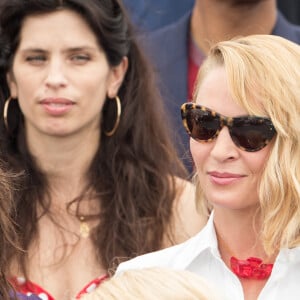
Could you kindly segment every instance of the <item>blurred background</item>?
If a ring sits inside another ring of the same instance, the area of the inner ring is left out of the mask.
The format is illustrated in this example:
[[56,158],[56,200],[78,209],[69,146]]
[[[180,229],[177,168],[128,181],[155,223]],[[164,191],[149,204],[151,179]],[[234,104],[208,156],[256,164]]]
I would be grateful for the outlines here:
[[[138,26],[139,30],[151,31],[166,25],[175,21],[193,7],[194,0],[122,0],[129,11],[129,12],[134,23]],[[296,24],[300,25],[300,0],[277,0],[277,4],[279,9],[286,17],[290,22]]]
[[277,4],[279,9],[287,18],[292,23],[300,25],[300,0],[277,0]]

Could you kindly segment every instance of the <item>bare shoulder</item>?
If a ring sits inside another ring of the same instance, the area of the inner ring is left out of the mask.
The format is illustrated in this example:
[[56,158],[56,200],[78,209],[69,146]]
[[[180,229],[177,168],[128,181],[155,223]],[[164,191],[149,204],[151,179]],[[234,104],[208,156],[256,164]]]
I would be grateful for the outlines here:
[[196,208],[196,189],[194,184],[189,181],[176,177],[175,180],[176,188],[177,192],[176,199],[174,202],[173,213],[173,231],[176,239],[176,243],[180,243],[188,239],[193,236],[201,230],[205,225],[207,221],[207,217],[199,213]]

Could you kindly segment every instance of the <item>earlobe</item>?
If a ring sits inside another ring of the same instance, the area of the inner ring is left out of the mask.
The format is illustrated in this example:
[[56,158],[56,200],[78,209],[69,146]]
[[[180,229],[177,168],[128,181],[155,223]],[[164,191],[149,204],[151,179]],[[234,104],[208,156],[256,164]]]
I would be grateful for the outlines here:
[[122,84],[124,78],[127,70],[128,68],[128,58],[125,56],[124,56],[121,62],[118,66],[112,68],[111,72],[110,77],[109,83],[108,90],[107,94],[109,98],[113,98],[117,96],[118,92],[119,89]]
[[8,74],[7,72],[6,78],[7,82],[10,92],[11,99],[12,98],[17,98],[17,87],[15,82],[13,78],[13,75],[9,72]]

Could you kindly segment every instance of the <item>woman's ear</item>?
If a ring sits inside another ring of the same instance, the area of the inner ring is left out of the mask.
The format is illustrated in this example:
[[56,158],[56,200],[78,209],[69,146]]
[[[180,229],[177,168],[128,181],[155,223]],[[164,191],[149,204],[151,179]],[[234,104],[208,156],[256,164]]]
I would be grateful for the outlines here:
[[13,74],[10,72],[9,71],[6,75],[7,82],[10,92],[10,97],[13,98],[17,98],[17,86],[15,81],[14,78]]
[[125,55],[122,59],[121,63],[118,66],[112,67],[110,75],[108,82],[108,87],[107,94],[109,98],[113,98],[117,96],[118,92],[119,89],[122,83],[125,76],[126,72],[128,68],[128,59]]

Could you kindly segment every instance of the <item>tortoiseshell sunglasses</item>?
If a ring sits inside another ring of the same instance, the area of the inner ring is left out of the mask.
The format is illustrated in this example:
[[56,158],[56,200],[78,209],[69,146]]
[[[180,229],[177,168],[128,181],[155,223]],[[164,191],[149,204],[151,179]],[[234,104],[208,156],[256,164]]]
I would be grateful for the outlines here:
[[183,124],[188,134],[194,139],[200,142],[209,142],[217,138],[218,134],[224,126],[227,126],[232,140],[237,147],[245,151],[252,152],[258,151],[266,146],[272,139],[276,133],[274,126],[269,118],[254,116],[228,117],[224,116],[206,107],[192,103],[184,103],[181,107],[181,113]]

